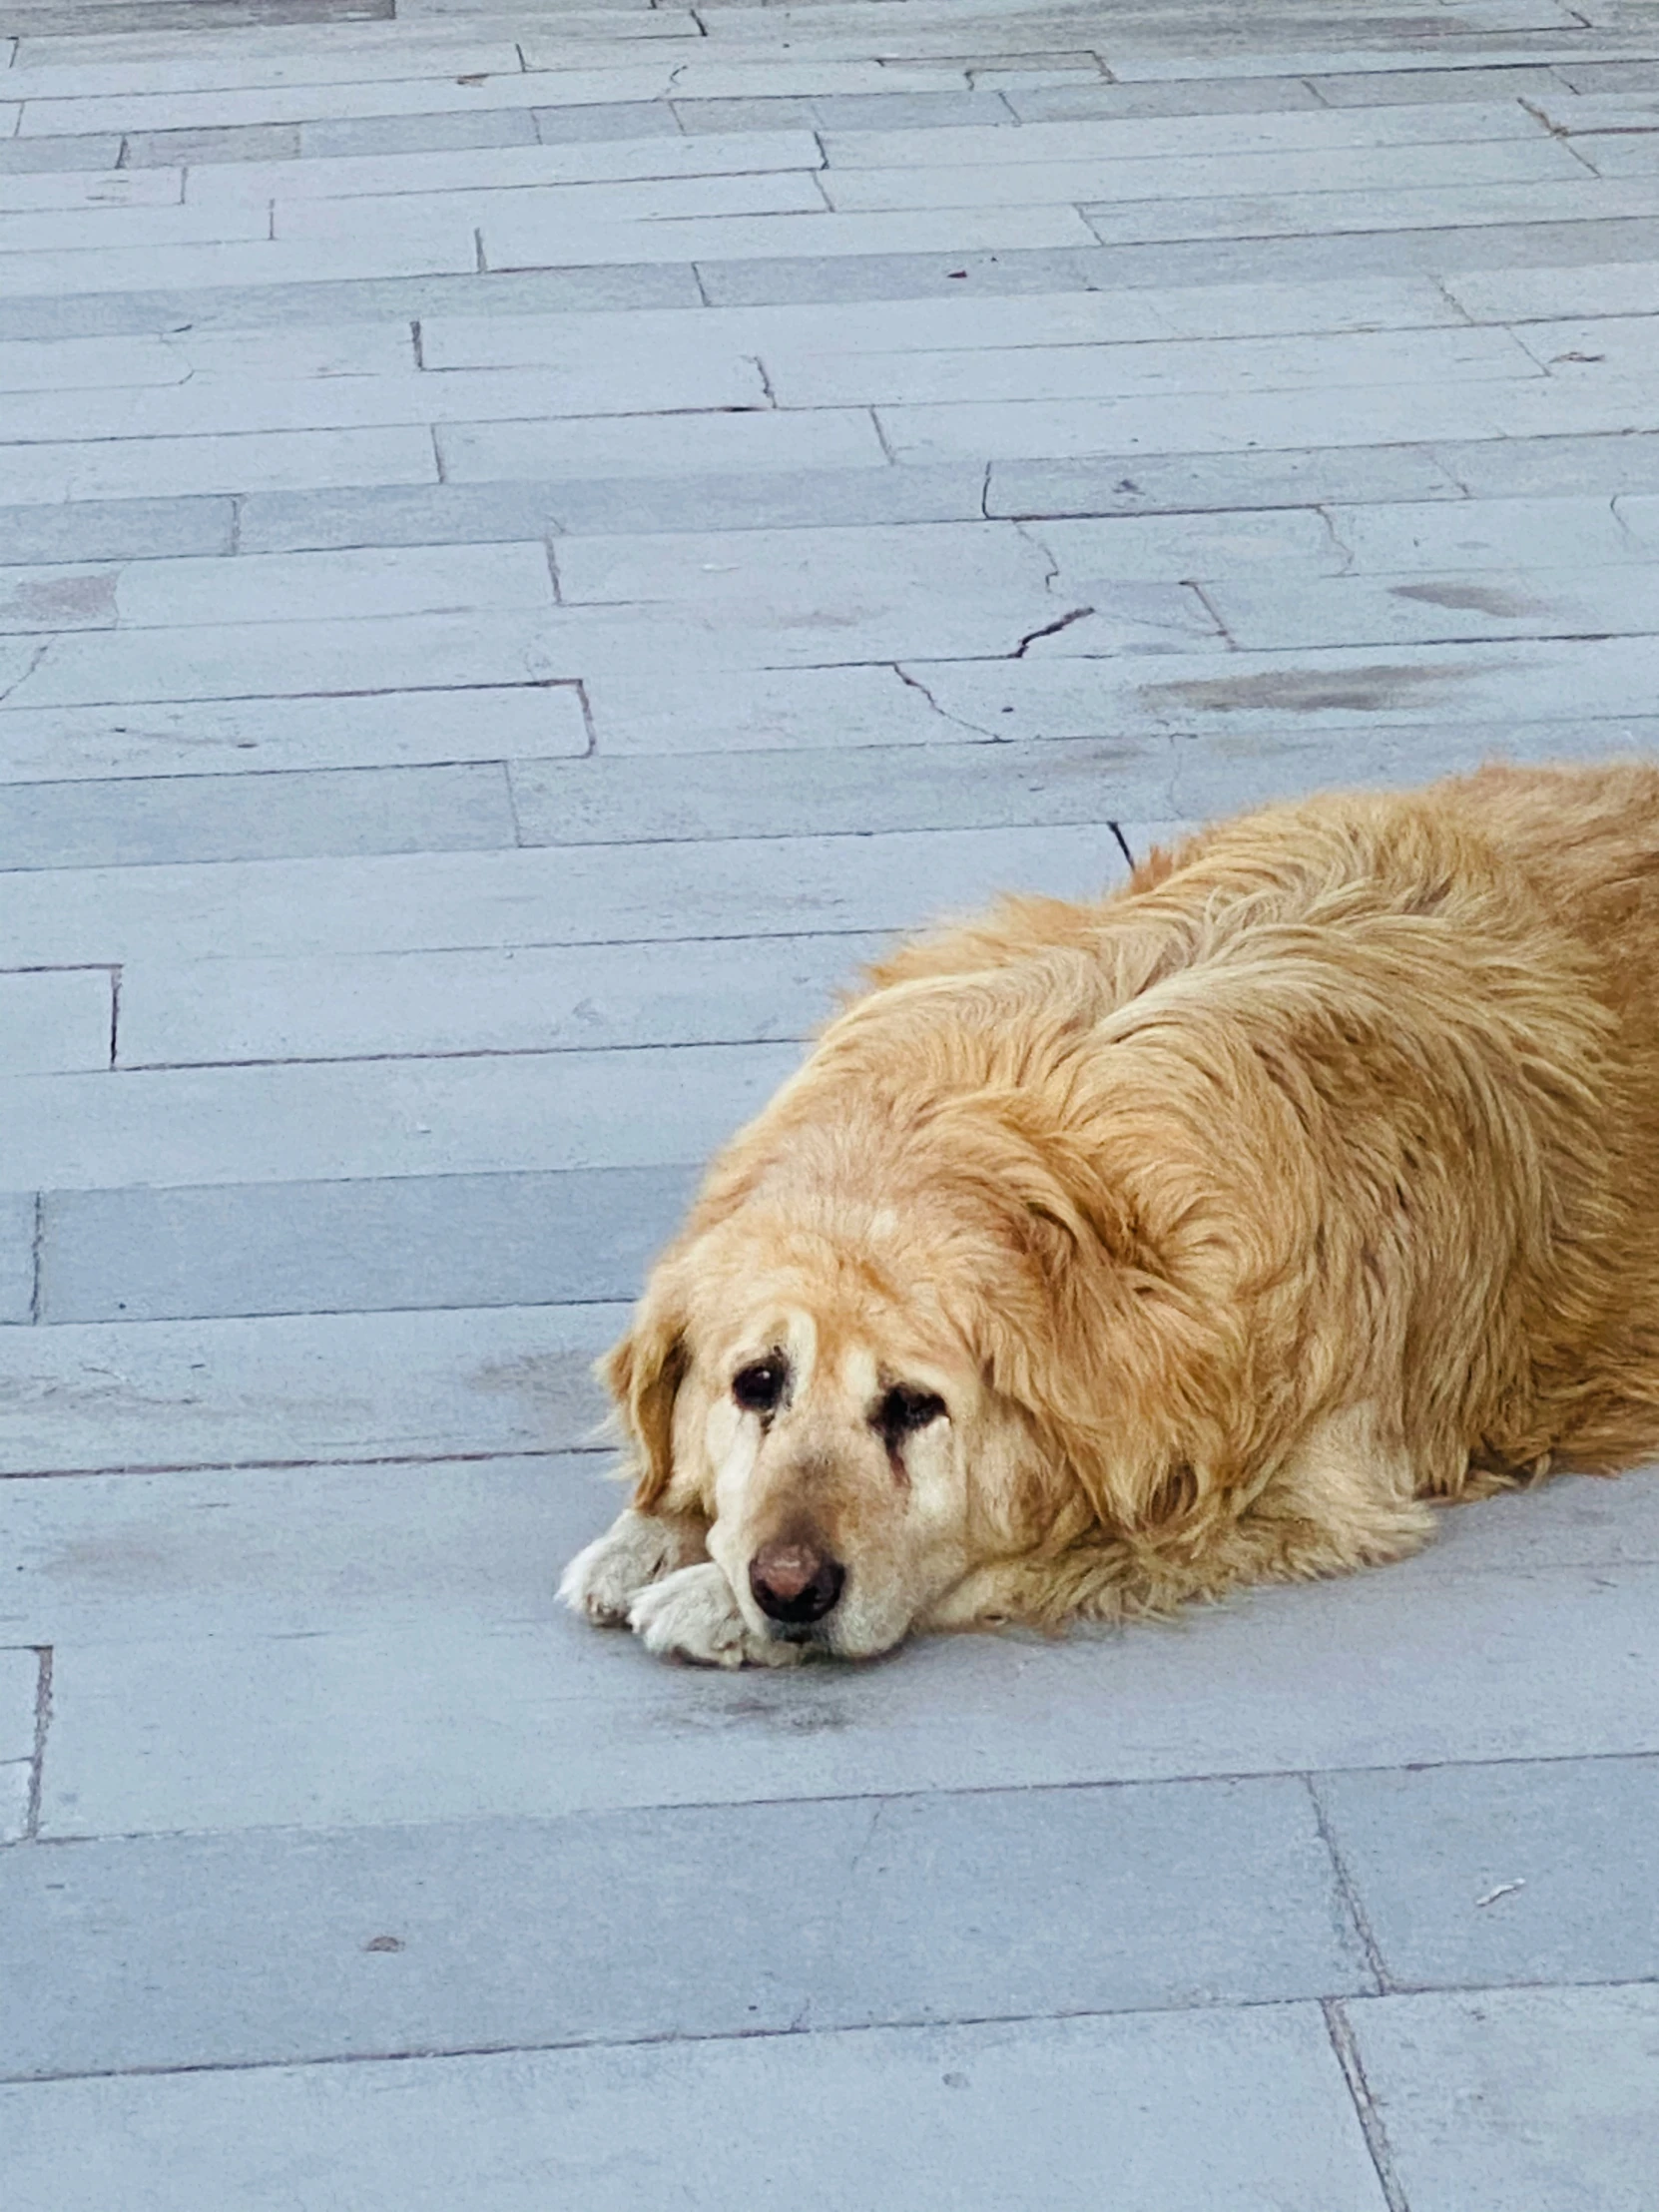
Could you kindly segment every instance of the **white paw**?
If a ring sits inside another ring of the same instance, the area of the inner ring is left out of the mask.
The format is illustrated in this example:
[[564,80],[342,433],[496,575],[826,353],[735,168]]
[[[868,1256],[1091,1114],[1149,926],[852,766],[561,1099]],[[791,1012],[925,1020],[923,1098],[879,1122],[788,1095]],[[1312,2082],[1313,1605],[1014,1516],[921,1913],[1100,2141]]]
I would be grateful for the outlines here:
[[804,1647],[755,1633],[746,1621],[723,1571],[711,1561],[685,1567],[639,1593],[628,1613],[629,1624],[652,1653],[732,1669],[748,1664],[787,1666],[801,1661]]
[[623,1511],[609,1529],[570,1561],[557,1592],[565,1603],[599,1625],[619,1626],[627,1622],[633,1602],[646,1589],[703,1554],[702,1532],[686,1520],[667,1519],[629,1509]]

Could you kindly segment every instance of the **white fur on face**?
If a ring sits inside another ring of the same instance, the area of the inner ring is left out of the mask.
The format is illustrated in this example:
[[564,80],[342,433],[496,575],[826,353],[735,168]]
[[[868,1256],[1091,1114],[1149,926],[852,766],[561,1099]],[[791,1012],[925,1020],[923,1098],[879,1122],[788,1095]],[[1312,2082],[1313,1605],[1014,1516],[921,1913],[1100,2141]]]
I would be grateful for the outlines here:
[[[777,1634],[749,1588],[749,1564],[762,1543],[792,1519],[823,1520],[848,1576],[844,1594],[814,1639],[840,1656],[873,1656],[899,1642],[917,1616],[964,1572],[967,1564],[967,1482],[964,1433],[947,1412],[901,1440],[902,1467],[895,1467],[869,1416],[893,1378],[868,1344],[848,1345],[833,1369],[820,1363],[820,1336],[810,1315],[793,1313],[771,1331],[753,1331],[733,1370],[781,1349],[790,1364],[790,1394],[771,1420],[739,1406],[726,1386],[707,1404],[700,1435],[713,1507],[708,1552],[725,1573],[745,1620],[757,1636]],[[824,1487],[792,1504],[791,1484],[806,1451]],[[951,1402],[951,1379],[906,1369],[903,1381]]]

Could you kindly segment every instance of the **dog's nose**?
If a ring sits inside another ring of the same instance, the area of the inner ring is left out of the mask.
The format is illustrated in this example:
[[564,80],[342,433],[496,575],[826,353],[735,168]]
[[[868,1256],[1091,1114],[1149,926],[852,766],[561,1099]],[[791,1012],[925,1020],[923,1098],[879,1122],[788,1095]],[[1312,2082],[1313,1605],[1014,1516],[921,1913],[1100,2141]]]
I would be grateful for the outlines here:
[[788,1623],[808,1623],[824,1618],[837,1602],[845,1580],[844,1566],[808,1541],[788,1540],[764,1544],[753,1558],[749,1571],[750,1586],[757,1602],[772,1619]]

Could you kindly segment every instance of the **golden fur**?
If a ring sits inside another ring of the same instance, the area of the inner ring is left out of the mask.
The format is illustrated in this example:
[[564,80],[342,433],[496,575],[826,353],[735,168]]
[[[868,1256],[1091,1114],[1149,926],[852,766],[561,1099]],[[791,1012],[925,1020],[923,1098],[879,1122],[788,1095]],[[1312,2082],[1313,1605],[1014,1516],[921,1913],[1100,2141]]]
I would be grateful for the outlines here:
[[[597,1619],[628,1620],[654,1648],[727,1664],[884,1650],[914,1627],[1118,1617],[1262,1579],[1328,1574],[1408,1553],[1433,1531],[1427,1501],[1481,1494],[1557,1465],[1610,1473],[1659,1447],[1659,770],[1490,770],[1406,796],[1328,796],[1210,829],[1097,904],[1018,898],[899,950],[829,1026],[803,1069],[725,1150],[604,1370],[633,1445],[634,1507],[570,1568],[565,1593]],[[839,1602],[800,1637],[760,1608],[750,1570],[767,1546],[845,1567]]]

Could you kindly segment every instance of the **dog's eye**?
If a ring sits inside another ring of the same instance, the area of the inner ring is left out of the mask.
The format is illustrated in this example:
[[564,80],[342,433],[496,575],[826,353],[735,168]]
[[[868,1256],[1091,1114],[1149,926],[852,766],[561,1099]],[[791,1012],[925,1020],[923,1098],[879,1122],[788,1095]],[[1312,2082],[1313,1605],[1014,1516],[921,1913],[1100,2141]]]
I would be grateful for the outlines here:
[[884,1393],[875,1410],[874,1423],[889,1444],[926,1426],[946,1412],[944,1400],[935,1393],[904,1385],[896,1385]]
[[768,1359],[750,1365],[739,1371],[732,1384],[734,1398],[744,1409],[760,1413],[769,1413],[776,1409],[783,1395],[786,1382],[786,1370],[782,1360]]

